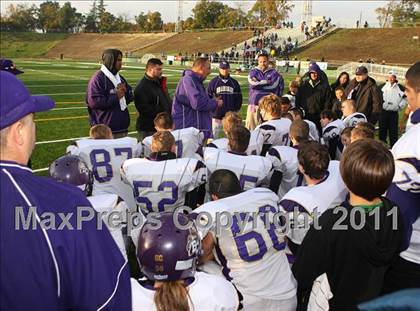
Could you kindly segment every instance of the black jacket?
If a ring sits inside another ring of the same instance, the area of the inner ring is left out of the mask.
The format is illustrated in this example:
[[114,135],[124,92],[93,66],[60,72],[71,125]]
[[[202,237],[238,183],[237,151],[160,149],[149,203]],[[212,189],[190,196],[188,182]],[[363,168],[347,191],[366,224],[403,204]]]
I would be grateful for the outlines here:
[[[366,219],[365,225],[358,229],[351,225],[351,211],[353,207],[346,202],[342,204],[347,213],[333,209],[328,210],[322,214],[318,222],[322,229],[317,230],[312,226],[306,235],[300,247],[292,270],[298,285],[298,310],[305,310],[314,280],[326,272],[333,296],[329,302],[331,311],[338,310],[342,311],[357,310],[356,304],[378,297],[381,292],[385,273],[388,268],[398,257],[400,252],[403,248],[403,220],[399,208],[395,209],[396,217],[392,216],[393,203],[386,198],[382,198],[383,206],[377,207],[376,211],[379,215],[376,223],[379,230],[375,230],[375,215],[361,210]],[[356,211],[353,215],[355,225],[361,224],[361,213]],[[338,228],[339,225],[348,227],[346,229]],[[398,229],[393,230],[393,226]]]
[[139,82],[134,91],[134,100],[136,108],[138,112],[138,116],[136,124],[136,129],[139,131],[155,131],[153,120],[159,112],[166,112],[171,113],[171,102],[166,87],[166,78],[164,77],[160,79],[150,79],[146,74],[143,79]]
[[383,99],[382,92],[378,86],[373,78],[369,77],[359,84],[355,79],[351,80],[351,81],[346,89],[346,98],[351,94],[351,98],[356,101],[356,111],[365,114],[367,120],[373,124],[377,122],[383,106]]
[[311,80],[309,79],[301,83],[296,98],[296,106],[302,108],[308,114],[319,114],[323,110],[330,106],[332,99],[332,95],[329,84],[321,79],[313,87],[311,84]]

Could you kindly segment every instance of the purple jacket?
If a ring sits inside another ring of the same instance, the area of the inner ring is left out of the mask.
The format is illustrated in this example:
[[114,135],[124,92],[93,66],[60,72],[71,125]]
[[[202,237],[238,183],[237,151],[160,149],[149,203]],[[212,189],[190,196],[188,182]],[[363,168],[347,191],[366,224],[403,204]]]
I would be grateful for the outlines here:
[[[99,70],[94,75],[89,81],[86,96],[86,101],[88,108],[89,117],[91,126],[98,124],[105,124],[109,126],[114,134],[128,131],[128,128],[130,124],[130,118],[128,109],[121,111],[119,100],[116,94],[115,88],[112,82],[105,76],[103,72]],[[127,91],[125,96],[127,104],[134,99],[132,89],[125,79],[120,75],[121,80],[126,86]]]
[[240,111],[242,104],[242,95],[240,86],[237,80],[231,77],[224,78],[219,75],[210,81],[208,87],[208,93],[211,98],[218,96],[222,98],[224,105],[220,108],[216,109],[213,115],[213,118],[222,119],[228,111]]
[[212,137],[212,113],[217,107],[217,102],[209,97],[204,87],[203,83],[204,79],[192,71],[187,69],[178,83],[173,101],[172,110],[172,115],[175,126],[175,129],[179,129],[191,127],[195,127],[204,133],[205,139]]
[[[104,223],[101,231],[97,227],[99,215],[94,211],[82,191],[76,187],[65,183],[59,183],[50,178],[35,176],[30,169],[14,162],[0,161],[0,179],[2,190],[0,196],[1,274],[0,283],[0,310],[96,310],[101,307],[105,310],[131,310],[130,274],[128,265]],[[39,220],[56,219],[45,223],[47,227],[42,228]],[[65,224],[63,216],[68,216]],[[18,215],[18,224],[14,223]],[[77,217],[79,213],[84,219]],[[80,225],[78,230],[78,219]],[[90,208],[88,212],[85,208]]]
[[[274,69],[268,69],[263,72],[259,68],[255,68],[250,71],[248,78],[249,86],[249,105],[258,105],[258,101],[265,96],[273,93],[281,97],[284,87],[284,81],[282,76]],[[253,78],[257,80],[258,81],[254,81]]]

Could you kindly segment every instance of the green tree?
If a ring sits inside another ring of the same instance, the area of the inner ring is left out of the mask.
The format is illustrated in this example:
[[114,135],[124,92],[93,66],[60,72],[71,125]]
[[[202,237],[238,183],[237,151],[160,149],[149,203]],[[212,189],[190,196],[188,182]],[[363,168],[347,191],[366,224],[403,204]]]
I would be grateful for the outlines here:
[[26,4],[20,4],[16,5],[10,4],[7,8],[6,13],[1,18],[1,29],[4,31],[35,31],[37,27],[37,9],[35,5],[30,6]]
[[257,0],[254,5],[248,13],[248,17],[250,18],[251,22],[263,26],[271,25],[272,26],[277,25],[278,21],[283,21],[288,18],[291,11],[294,6],[289,0]]
[[163,23],[161,16],[161,13],[156,11],[157,12],[149,12],[147,16],[147,20],[149,31],[153,31],[160,30],[162,29]]
[[97,9],[96,0],[94,0],[90,11],[87,15],[85,19],[85,32],[99,32],[98,27],[97,22],[98,24],[98,18]]
[[145,31],[146,26],[147,22],[147,14],[143,13],[145,12],[140,12],[140,14],[134,18],[137,24],[140,31]]
[[44,33],[49,32],[60,32],[60,25],[59,16],[60,6],[58,2],[54,1],[47,1],[40,4],[37,16],[39,29],[40,28]]
[[213,28],[217,27],[217,22],[219,18],[225,11],[225,5],[220,2],[207,0],[200,0],[192,10],[194,18],[194,28],[198,29],[201,28]]
[[100,33],[104,33],[115,32],[114,24],[116,20],[115,16],[109,12],[105,11],[105,12],[101,14],[100,19],[98,26],[99,31]]
[[381,27],[388,27],[392,24],[392,27],[400,27],[415,26],[420,24],[420,0],[403,0],[399,1],[395,0],[390,0],[385,7],[380,7],[375,10]]
[[70,2],[67,2],[60,8],[59,13],[59,21],[60,31],[65,32],[75,32],[76,30],[80,25],[81,20],[82,16],[79,12],[78,14],[76,8],[72,7]]

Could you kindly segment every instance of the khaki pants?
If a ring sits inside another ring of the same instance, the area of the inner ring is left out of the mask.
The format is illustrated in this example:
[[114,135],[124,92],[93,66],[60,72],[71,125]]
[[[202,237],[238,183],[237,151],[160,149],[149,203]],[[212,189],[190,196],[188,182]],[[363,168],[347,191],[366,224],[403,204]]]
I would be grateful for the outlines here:
[[255,129],[260,123],[261,125],[261,118],[258,106],[252,105],[248,105],[247,115],[246,119],[246,123],[245,125],[250,131]]
[[113,136],[114,139],[122,138],[127,136],[128,134],[128,132],[122,132],[118,133],[114,133]]

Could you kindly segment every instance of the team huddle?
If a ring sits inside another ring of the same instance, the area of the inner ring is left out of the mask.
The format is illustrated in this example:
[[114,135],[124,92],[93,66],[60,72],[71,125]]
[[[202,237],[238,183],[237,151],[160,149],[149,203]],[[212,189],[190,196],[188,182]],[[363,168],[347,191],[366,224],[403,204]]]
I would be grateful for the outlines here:
[[[112,284],[100,293],[91,288],[81,292],[95,275],[67,266],[66,256],[53,250],[58,237],[53,234],[49,246],[57,272],[58,302],[54,303],[56,308],[126,310],[207,310],[211,311],[260,310],[373,310],[368,301],[403,289],[420,287],[420,62],[416,62],[406,73],[406,93],[411,112],[411,126],[390,151],[386,145],[374,139],[375,129],[364,114],[356,111],[355,99],[344,100],[341,105],[342,117],[338,118],[334,110],[322,110],[319,115],[319,124],[308,118],[304,110],[293,106],[289,97],[282,97],[269,91],[258,99],[257,111],[246,120],[255,126],[245,127],[239,112],[227,111],[217,126],[224,138],[208,139],[210,135],[194,127],[178,128],[169,112],[158,113],[153,121],[156,132],[140,141],[131,137],[114,138],[112,129],[103,123],[92,126],[88,138],[78,140],[66,148],[66,153],[49,166],[49,175],[60,185],[50,184],[51,193],[45,193],[45,200],[53,198],[67,210],[76,203],[92,206],[111,234],[100,240],[77,242],[80,251],[77,256],[96,256],[95,272],[102,276],[95,281]],[[5,110],[11,120],[2,122],[2,130],[11,128],[2,138],[2,177],[3,190],[13,194],[15,205],[45,205],[43,199],[35,200],[25,193],[32,187],[41,189],[41,183],[23,181],[30,170],[22,166],[29,158],[11,161],[10,143],[25,145],[13,116]],[[2,277],[2,299],[7,298],[6,306],[14,306],[12,288]],[[121,226],[112,226],[110,213],[119,215]],[[21,88],[18,81],[2,74],[2,80]],[[62,194],[67,190],[79,199],[69,202]],[[42,109],[28,108],[25,112],[30,114],[51,108],[46,105]],[[13,268],[13,260],[23,261],[7,257],[8,269]],[[10,95],[2,92],[2,108]],[[26,262],[24,269],[29,276],[34,275]],[[137,224],[132,224],[131,213],[138,215]],[[61,242],[65,249],[76,242]],[[2,194],[2,207],[10,204]],[[2,227],[6,226],[6,215],[2,214]],[[75,265],[80,265],[78,257],[72,257]],[[47,232],[41,232],[49,241]],[[48,296],[46,303],[54,299]]]

